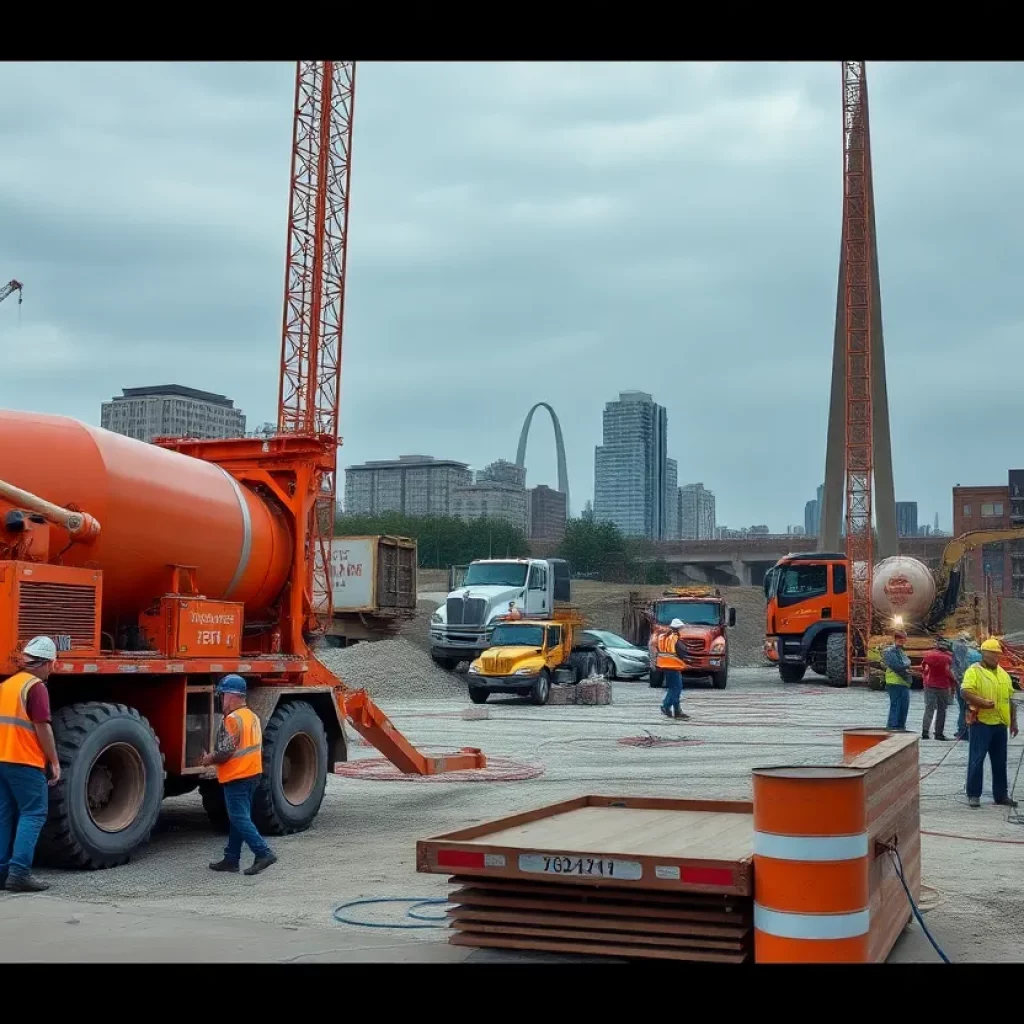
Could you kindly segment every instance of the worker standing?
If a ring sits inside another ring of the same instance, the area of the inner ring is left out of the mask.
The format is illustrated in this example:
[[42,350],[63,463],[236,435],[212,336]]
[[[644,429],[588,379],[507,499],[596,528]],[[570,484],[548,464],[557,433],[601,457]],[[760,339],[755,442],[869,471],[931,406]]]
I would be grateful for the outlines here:
[[247,684],[241,676],[230,673],[221,680],[216,691],[222,697],[224,717],[217,736],[215,753],[205,753],[201,763],[205,766],[216,765],[218,782],[222,786],[230,828],[223,859],[209,865],[213,871],[238,872],[243,842],[249,846],[254,855],[254,863],[243,872],[247,875],[256,875],[276,862],[277,858],[254,825],[251,815],[253,799],[262,771],[262,734],[259,718],[246,704]]
[[45,891],[50,887],[32,876],[31,871],[38,839],[46,821],[48,810],[47,785],[56,785],[61,775],[51,722],[50,702],[46,683],[57,657],[56,645],[50,637],[36,636],[27,643],[21,655],[23,669],[0,684],[0,888],[12,892],[32,893]]
[[904,630],[895,630],[894,635],[894,643],[883,651],[882,658],[885,669],[885,683],[890,705],[886,729],[895,730],[905,730],[909,710],[911,681],[910,660],[904,649],[907,636]]
[[682,670],[688,663],[687,652],[680,633],[685,624],[679,619],[674,617],[668,631],[659,634],[655,642],[654,656],[656,667],[662,670],[666,692],[660,711],[667,717],[683,720],[688,720],[690,716],[684,713],[681,708],[682,682]]
[[923,692],[925,709],[922,727],[922,739],[929,739],[931,726],[934,718],[934,739],[941,741],[947,741],[944,733],[946,710],[950,703],[953,694],[959,688],[952,673],[953,657],[948,644],[944,641],[939,641],[935,649],[927,652],[922,659]]
[[966,702],[971,706],[970,719],[967,795],[970,807],[979,808],[984,778],[984,764],[987,755],[991,765],[993,795],[995,804],[1015,808],[1018,804],[1008,794],[1007,765],[1008,734],[1016,738],[1018,732],[1016,710],[1011,700],[1013,689],[1010,677],[998,663],[1002,650],[999,640],[991,637],[981,644],[981,662],[968,666],[961,689]]
[[956,694],[959,710],[955,739],[959,740],[967,738],[967,728],[966,723],[967,705],[960,690],[969,661],[971,635],[966,631],[962,631],[953,646],[953,661],[952,670],[956,686]]

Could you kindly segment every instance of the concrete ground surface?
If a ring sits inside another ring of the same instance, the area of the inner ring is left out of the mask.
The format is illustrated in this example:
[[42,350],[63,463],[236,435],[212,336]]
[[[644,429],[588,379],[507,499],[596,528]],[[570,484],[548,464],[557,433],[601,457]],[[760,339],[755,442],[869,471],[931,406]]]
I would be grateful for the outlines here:
[[[214,874],[205,865],[220,855],[224,839],[211,831],[196,795],[167,800],[154,841],[126,866],[96,873],[40,871],[54,887],[44,896],[0,895],[0,957],[6,961],[204,961],[208,960],[450,962],[516,958],[449,947],[442,929],[367,928],[334,922],[333,909],[350,901],[387,897],[443,898],[447,877],[415,872],[415,840],[585,793],[750,799],[752,767],[835,762],[840,757],[842,728],[885,725],[886,694],[859,689],[832,690],[813,677],[800,684],[784,686],[771,669],[735,669],[724,692],[697,685],[683,695],[693,720],[675,723],[658,714],[662,693],[643,683],[615,683],[613,705],[598,707],[536,707],[513,698],[491,697],[487,720],[463,720],[468,701],[405,702],[384,708],[397,726],[429,754],[475,745],[494,758],[500,772],[541,773],[523,781],[454,781],[441,777],[376,780],[331,776],[320,816],[307,833],[272,840],[280,863],[256,878]],[[921,741],[922,829],[947,834],[922,836],[925,921],[951,961],[1010,962],[1023,958],[1019,937],[1024,924],[1024,829],[1007,822],[1005,810],[992,806],[988,776],[982,809],[970,810],[963,795],[967,745]],[[935,962],[938,958],[915,922],[898,941],[889,962]],[[362,921],[388,925],[409,924],[403,904],[349,907],[344,913]],[[692,741],[689,745],[663,748],[623,745],[618,740],[647,734]],[[912,694],[909,728],[920,727],[921,692]],[[1010,745],[1011,784],[1024,748],[1019,738]],[[378,757],[360,741],[350,747],[353,761]]]

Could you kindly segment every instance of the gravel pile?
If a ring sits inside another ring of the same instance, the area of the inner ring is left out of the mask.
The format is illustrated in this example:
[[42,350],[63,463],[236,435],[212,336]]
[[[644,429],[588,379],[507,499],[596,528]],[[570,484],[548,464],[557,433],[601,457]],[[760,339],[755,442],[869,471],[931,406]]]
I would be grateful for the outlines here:
[[394,638],[360,643],[341,649],[318,649],[316,657],[351,689],[365,689],[374,700],[408,700],[412,701],[466,699],[467,692],[464,680],[437,667],[423,648],[400,636]]

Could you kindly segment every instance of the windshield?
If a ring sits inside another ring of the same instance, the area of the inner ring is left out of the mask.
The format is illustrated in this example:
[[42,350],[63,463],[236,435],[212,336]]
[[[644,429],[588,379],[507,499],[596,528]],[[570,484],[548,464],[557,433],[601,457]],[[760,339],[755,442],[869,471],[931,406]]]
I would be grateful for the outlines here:
[[499,624],[492,632],[490,643],[492,647],[514,646],[535,647],[539,648],[543,647],[544,635],[543,627],[535,625]]
[[769,601],[776,596],[776,586],[781,573],[781,567],[776,565],[766,573],[763,585],[765,596]]
[[656,608],[656,621],[662,625],[669,625],[673,619],[678,618],[685,624],[699,626],[718,626],[721,622],[721,605],[715,602],[687,601],[666,601],[658,604]]
[[496,586],[521,587],[525,584],[528,565],[523,563],[511,562],[491,562],[470,564],[462,586]]
[[610,648],[621,649],[633,647],[627,641],[613,633],[593,630],[587,631],[587,635],[596,639]]

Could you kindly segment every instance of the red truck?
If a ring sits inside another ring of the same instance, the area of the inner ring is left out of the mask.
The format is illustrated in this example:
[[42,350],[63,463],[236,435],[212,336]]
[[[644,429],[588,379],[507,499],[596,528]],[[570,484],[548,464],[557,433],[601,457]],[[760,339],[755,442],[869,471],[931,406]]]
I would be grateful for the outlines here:
[[684,676],[697,677],[709,676],[715,689],[724,689],[727,684],[729,664],[728,629],[736,624],[736,609],[728,606],[719,589],[712,586],[668,589],[661,598],[651,601],[634,592],[630,594],[624,610],[622,633],[629,642],[650,649],[652,667],[649,674],[649,685],[653,688],[663,687],[663,672],[655,667],[654,641],[658,634],[668,631],[671,622],[677,618],[685,624],[681,634],[685,646],[690,653],[690,667],[684,671]]

